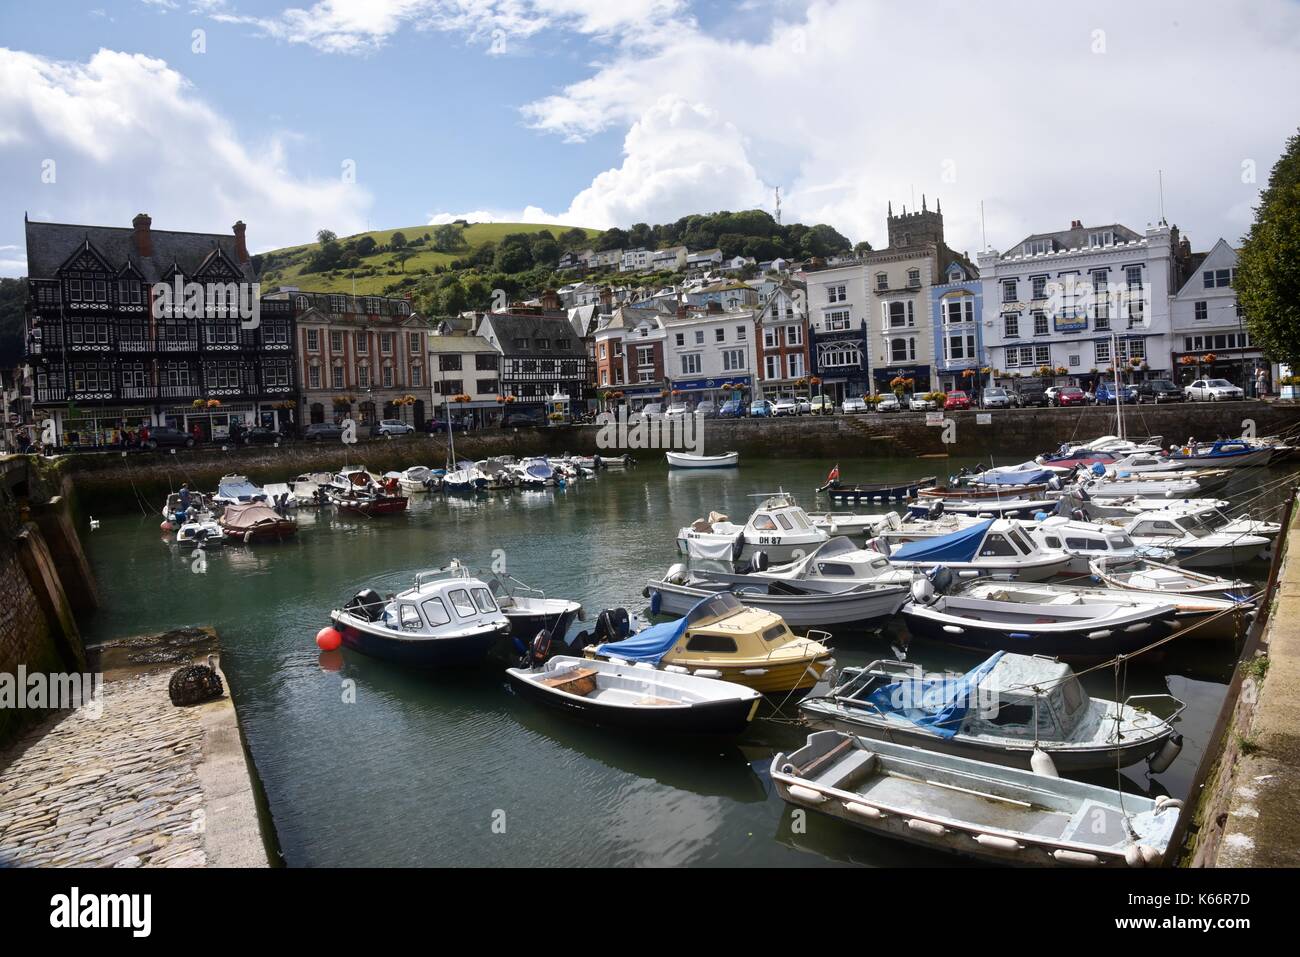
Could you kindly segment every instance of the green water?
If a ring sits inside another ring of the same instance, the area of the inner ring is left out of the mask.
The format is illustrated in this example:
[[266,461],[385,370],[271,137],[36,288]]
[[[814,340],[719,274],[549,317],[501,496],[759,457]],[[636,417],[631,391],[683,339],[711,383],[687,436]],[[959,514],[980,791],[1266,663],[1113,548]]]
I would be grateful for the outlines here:
[[[808,509],[829,507],[813,493],[834,462],[748,462],[730,472],[670,472],[657,463],[575,484],[569,490],[493,493],[470,499],[417,496],[407,514],[371,520],[303,509],[298,540],[281,545],[235,546],[209,553],[205,572],[194,572],[190,555],[163,545],[159,514],[103,519],[99,530],[84,533],[105,606],[86,627],[92,641],[200,624],[218,628],[226,670],[287,863],[297,866],[442,865],[705,865],[952,864],[951,859],[877,839],[837,821],[810,814],[802,834],[769,785],[766,769],[774,752],[801,744],[803,735],[790,725],[760,719],[735,745],[688,746],[626,739],[538,709],[514,696],[499,673],[416,674],[349,652],[322,657],[312,641],[330,612],[364,585],[386,593],[408,587],[414,573],[457,557],[485,569],[499,550],[512,574],[552,596],[580,599],[591,616],[604,607],[644,608],[643,585],[675,561],[675,530],[712,510],[747,516],[755,494],[786,488]],[[1153,781],[1137,766],[1126,771],[1126,789],[1183,796],[1222,697],[1233,650],[1204,645],[1180,648],[1156,666],[1129,669],[1126,693],[1170,691],[1190,703],[1180,727],[1187,744],[1173,767]],[[886,480],[954,469],[961,461],[840,462],[845,482]],[[835,636],[836,658],[847,665],[890,655],[890,643],[905,637],[892,629],[883,635]],[[928,668],[967,668],[981,657],[918,644],[910,656]],[[1113,696],[1116,677],[1107,671],[1086,679],[1092,694]]]

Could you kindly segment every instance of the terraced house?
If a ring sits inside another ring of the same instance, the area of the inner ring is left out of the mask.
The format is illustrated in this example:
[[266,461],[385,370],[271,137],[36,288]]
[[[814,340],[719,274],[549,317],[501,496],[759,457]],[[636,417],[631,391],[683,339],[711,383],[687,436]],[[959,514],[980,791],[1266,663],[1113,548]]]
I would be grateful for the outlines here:
[[373,296],[361,296],[283,289],[267,297],[289,302],[296,318],[296,342],[301,388],[301,407],[307,423],[338,421],[351,416],[361,427],[373,427],[382,419],[400,419],[422,428],[427,416],[430,382],[427,350],[428,323],[414,312],[408,299]]
[[150,216],[141,212],[128,228],[25,221],[29,293],[26,328],[27,359],[34,378],[34,415],[38,423],[52,422],[56,444],[79,446],[112,445],[144,426],[171,425],[206,439],[225,437],[232,421],[280,426],[293,414],[287,407],[296,394],[290,306],[260,301],[243,221],[224,234],[154,230]]
[[474,333],[489,342],[500,356],[500,385],[503,396],[513,397],[515,406],[542,407],[547,399],[557,394],[569,396],[571,410],[577,411],[587,399],[589,367],[587,344],[578,338],[564,310],[516,304],[503,311],[486,313],[478,318]]

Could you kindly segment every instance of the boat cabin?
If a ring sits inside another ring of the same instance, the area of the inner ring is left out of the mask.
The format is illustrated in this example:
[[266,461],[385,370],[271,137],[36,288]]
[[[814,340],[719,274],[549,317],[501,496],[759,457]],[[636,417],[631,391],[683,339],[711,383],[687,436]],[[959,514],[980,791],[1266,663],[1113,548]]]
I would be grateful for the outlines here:
[[414,636],[431,636],[486,624],[493,619],[506,620],[488,586],[480,580],[468,577],[424,581],[422,576],[417,576],[416,586],[385,600],[372,590],[364,590],[347,603],[343,611],[355,618]]
[[1038,538],[1046,548],[1102,557],[1118,552],[1129,554],[1137,547],[1131,537],[1122,529],[1101,527],[1092,523],[1076,521],[1060,517],[1051,517],[1039,523],[1037,529]]

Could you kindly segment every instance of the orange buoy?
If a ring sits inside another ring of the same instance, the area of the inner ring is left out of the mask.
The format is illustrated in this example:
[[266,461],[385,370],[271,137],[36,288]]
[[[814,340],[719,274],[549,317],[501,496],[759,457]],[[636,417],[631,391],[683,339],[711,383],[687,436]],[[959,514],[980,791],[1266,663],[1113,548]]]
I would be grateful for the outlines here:
[[335,651],[342,645],[342,635],[338,630],[330,626],[326,626],[319,631],[316,636],[316,643],[321,650],[326,651]]

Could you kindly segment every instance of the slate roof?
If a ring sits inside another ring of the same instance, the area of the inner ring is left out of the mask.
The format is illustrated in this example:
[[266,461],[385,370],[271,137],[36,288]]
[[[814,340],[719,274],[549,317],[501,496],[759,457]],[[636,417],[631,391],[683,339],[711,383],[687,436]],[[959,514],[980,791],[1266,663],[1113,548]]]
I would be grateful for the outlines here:
[[[566,315],[537,315],[506,313],[488,313],[483,319],[491,328],[503,354],[507,356],[521,355],[530,358],[587,358],[586,344],[577,336]],[[515,350],[514,343],[516,339],[529,339],[529,349],[521,354]],[[537,350],[534,344],[535,339],[550,339],[552,348],[546,350]],[[557,348],[557,340],[568,338],[570,344],[567,349]]]
[[53,278],[59,269],[87,239],[113,269],[117,270],[129,263],[139,270],[146,282],[164,281],[174,263],[185,275],[193,275],[217,247],[243,272],[246,281],[254,281],[256,277],[251,262],[239,263],[236,256],[234,235],[185,232],[150,229],[153,256],[143,258],[136,253],[133,227],[109,227],[40,222],[27,220],[25,226],[29,278]]

